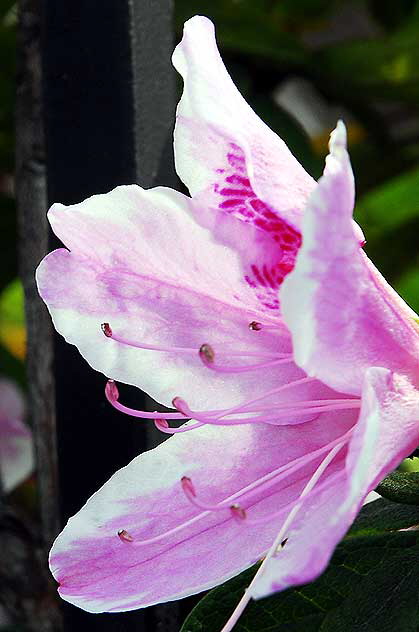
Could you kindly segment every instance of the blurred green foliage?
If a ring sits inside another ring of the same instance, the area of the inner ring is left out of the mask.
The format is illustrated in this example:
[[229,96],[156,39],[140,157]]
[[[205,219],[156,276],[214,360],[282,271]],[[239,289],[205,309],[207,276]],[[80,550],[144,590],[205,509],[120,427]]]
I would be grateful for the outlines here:
[[[315,178],[320,176],[327,147],[327,137],[338,116],[342,116],[348,125],[351,156],[357,183],[357,218],[366,235],[368,253],[383,273],[415,310],[419,308],[419,0],[355,0],[348,2],[337,0],[176,0],[176,27],[179,38],[184,20],[196,14],[206,15],[214,21],[222,56],[238,87],[261,118],[288,143],[292,151]],[[294,78],[304,79],[324,103],[324,111],[313,113],[323,125],[323,133],[310,134],[298,120],[275,101],[273,93]]]
[[10,0],[0,0],[0,54],[2,62],[0,69],[0,304],[0,372],[22,383],[24,382],[23,354],[24,327],[21,288],[17,283],[10,285],[18,274],[17,257],[17,229],[16,210],[13,191],[14,149],[14,135],[16,32],[16,3]]

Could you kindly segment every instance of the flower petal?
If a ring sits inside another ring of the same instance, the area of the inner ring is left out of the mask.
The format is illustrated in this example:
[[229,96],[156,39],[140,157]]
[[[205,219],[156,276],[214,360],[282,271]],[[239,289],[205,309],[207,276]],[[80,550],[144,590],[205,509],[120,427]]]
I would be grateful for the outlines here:
[[[237,189],[237,198],[253,199],[257,197],[277,210],[281,218],[297,228],[307,195],[313,188],[315,183],[290,152],[285,143],[260,120],[240,94],[228,74],[217,49],[213,24],[206,17],[196,16],[185,23],[183,38],[173,54],[173,63],[185,82],[184,92],[178,107],[175,134],[176,167],[179,175],[194,196],[219,184],[217,191],[221,202],[235,199],[235,193],[222,192],[222,188]],[[227,172],[235,175],[236,179],[226,180]],[[238,208],[245,207],[252,210],[252,204],[241,205],[237,203]],[[238,212],[244,220],[248,215]],[[251,190],[255,191],[253,195],[244,193]],[[226,204],[224,208],[234,208]]]
[[[236,574],[259,559],[269,547],[278,526],[270,520],[252,527],[245,519],[238,522],[231,517],[229,506],[235,500],[230,497],[225,509],[205,513],[191,504],[182,491],[181,477],[187,475],[192,481],[198,498],[205,503],[217,503],[280,466],[326,444],[346,431],[354,422],[353,411],[338,415],[327,413],[314,422],[296,427],[244,426],[233,428],[202,428],[170,438],[155,449],[140,456],[114,475],[69,522],[54,544],[50,558],[51,569],[60,586],[61,597],[91,612],[128,610],[178,598],[207,589]],[[312,459],[284,480],[266,490],[243,499],[249,519],[287,508],[298,496],[307,477],[311,475],[316,461]],[[158,536],[177,527],[177,531],[155,542],[142,545],[140,541]],[[178,526],[195,517],[194,521],[182,528]],[[116,533],[125,529],[122,542]]]
[[337,480],[319,495],[304,502],[300,511],[290,527],[286,545],[276,556],[270,560],[256,583],[252,594],[256,599],[295,585],[310,582],[323,572],[329,561],[334,549],[351,524],[368,494],[386,474],[393,470],[419,444],[419,393],[408,382],[405,377],[392,374],[389,370],[373,367],[367,371],[364,383],[361,413],[353,433],[346,458],[346,475]]
[[[237,255],[229,248],[214,242],[209,231],[198,225],[188,213],[190,199],[167,189],[143,190],[137,186],[117,188],[109,194],[94,196],[82,203],[72,206],[54,205],[49,214],[54,231],[71,251],[61,249],[48,255],[37,271],[38,288],[52,315],[56,329],[75,345],[94,368],[117,380],[140,387],[161,403],[171,405],[172,397],[181,396],[196,410],[216,409],[235,405],[304,376],[291,360],[286,364],[247,373],[221,374],[212,371],[202,364],[197,351],[204,342],[213,345],[219,362],[227,364],[254,364],[272,358],[272,353],[291,353],[289,334],[279,321],[278,330],[252,332],[247,325],[261,314],[251,306],[257,304],[246,284],[241,281],[242,270]],[[174,350],[166,352],[146,350],[123,344],[104,336],[99,326],[108,321],[114,332],[130,341],[155,345]],[[326,387],[309,385],[298,398],[313,399],[313,391],[324,392]],[[231,358],[228,352],[242,352],[257,356]],[[177,348],[189,348],[184,353]]]
[[27,478],[34,468],[32,437],[30,430],[22,421],[24,409],[23,399],[17,388],[10,381],[1,379],[0,384],[0,475],[3,488],[8,493]]
[[303,245],[298,255],[296,266],[285,282],[280,293],[284,319],[292,334],[296,362],[310,375],[314,375],[336,390],[354,394],[360,394],[366,369],[371,366],[382,366],[396,371],[402,368],[413,379],[418,378],[419,331],[413,320],[413,313],[384,280],[362,251],[352,218],[354,195],[353,176],[346,148],[346,135],[343,123],[339,123],[332,135],[325,171],[307,206],[303,229]]
[[[292,269],[301,240],[299,230],[302,210],[308,196],[315,184],[279,137],[263,123],[241,96],[228,74],[217,49],[213,25],[206,17],[196,16],[185,23],[183,39],[174,52],[173,63],[184,79],[184,92],[178,107],[175,131],[175,155],[177,172],[188,187],[195,201],[196,215],[199,221],[208,225],[213,214],[218,225],[220,215],[227,215],[237,220],[231,223],[231,239],[243,254],[246,280],[255,289],[263,306],[271,310],[278,309],[277,290],[286,274]],[[238,233],[240,223],[244,223],[248,231],[253,226],[259,235],[251,240],[253,247],[250,252]]]

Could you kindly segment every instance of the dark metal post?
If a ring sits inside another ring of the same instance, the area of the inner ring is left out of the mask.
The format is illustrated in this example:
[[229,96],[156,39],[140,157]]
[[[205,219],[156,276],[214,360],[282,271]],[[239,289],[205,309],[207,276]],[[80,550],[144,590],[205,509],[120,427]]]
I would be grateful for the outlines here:
[[[43,30],[42,49],[48,202],[74,203],[98,192],[105,192],[120,184],[137,182],[145,186],[175,183],[170,150],[174,111],[174,73],[169,61],[172,47],[172,0],[119,0],[115,2],[84,0],[44,0],[42,4]],[[54,348],[61,513],[64,520],[76,512],[90,495],[117,469],[148,447],[149,442],[141,427],[120,416],[106,403],[103,393],[105,379],[88,366],[75,349],[56,336]],[[65,608],[65,629],[109,632],[118,630],[175,632],[180,628],[176,605],[130,613],[91,615],[70,606]],[[42,235],[45,240],[45,225],[40,221]]]
[[[55,595],[55,587],[47,567],[48,550],[59,529],[57,459],[55,421],[55,398],[52,362],[53,358],[52,326],[48,315],[37,294],[34,276],[35,266],[48,251],[48,231],[46,217],[47,202],[42,111],[40,40],[41,29],[39,3],[35,0],[20,0],[18,4],[18,30],[16,116],[16,198],[19,222],[20,260],[20,272],[24,288],[28,339],[27,352],[28,394],[28,407],[34,435],[37,460],[37,486],[39,502],[40,532],[34,536],[21,526],[13,532],[18,552],[14,558],[9,555],[8,562],[10,568],[16,566],[19,579],[19,592],[23,601],[17,618],[25,623],[28,629],[43,632],[58,632],[61,628],[61,620]],[[33,585],[29,590],[25,586],[26,581]]]

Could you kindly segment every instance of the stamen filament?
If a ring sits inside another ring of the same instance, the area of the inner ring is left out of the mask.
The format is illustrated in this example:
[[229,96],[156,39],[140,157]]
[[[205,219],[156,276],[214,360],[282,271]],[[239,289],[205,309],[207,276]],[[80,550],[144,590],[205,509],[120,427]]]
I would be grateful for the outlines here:
[[[249,406],[266,398],[288,389],[292,387],[311,382],[316,380],[316,378],[306,377],[283,385],[265,393],[253,399],[222,411],[211,419],[214,421],[233,413],[238,412],[251,412],[244,410]],[[175,397],[172,401],[172,405],[187,418],[192,418],[197,419],[198,417],[202,417],[202,413],[190,409],[185,400],[179,397]]]
[[269,324],[263,323],[259,321],[253,321],[249,323],[249,329],[253,331],[259,331],[263,330],[265,331],[274,330],[278,332],[285,329],[283,324],[279,322],[277,323],[279,324]]
[[194,423],[196,424],[191,424],[187,425],[185,424],[179,427],[171,427],[165,419],[155,419],[154,423],[157,429],[164,433],[172,435],[173,434],[182,433],[194,430],[199,427],[203,426],[204,424],[200,422]]
[[[139,540],[129,541],[130,546],[135,547],[150,545],[160,542],[176,534],[180,531],[186,528],[213,513],[213,509],[205,510],[173,528],[154,537],[143,540]],[[299,504],[298,506],[301,506],[301,501],[304,497],[311,489],[307,489],[310,482],[323,466],[322,472],[327,466],[341,448],[346,444],[347,440],[346,437],[353,431],[351,430],[341,437],[323,448],[319,449],[323,451],[334,443],[335,445],[326,457],[318,467],[303,490],[298,500]],[[227,503],[230,510],[235,501],[242,495],[243,490],[240,490],[223,501],[225,503],[224,508]],[[273,472],[264,477],[272,476]],[[304,457],[300,457],[300,461],[304,459],[306,455]],[[336,441],[340,441],[341,442],[336,445]],[[289,504],[295,504],[294,500]],[[282,509],[284,510],[289,506],[288,505]],[[256,483],[252,483],[249,487]]]
[[[121,344],[132,347],[144,350],[148,350],[158,352],[177,353],[196,354],[198,350],[196,347],[184,347],[157,345],[149,344],[144,342],[127,339],[115,333],[112,329],[109,323],[102,323],[101,328],[105,336]],[[275,358],[282,354],[275,352],[271,352],[235,350],[229,350],[224,348],[221,355],[243,357],[258,357]]]
[[[289,503],[277,511],[271,514],[257,518],[250,519],[246,518],[246,523],[250,526],[256,526],[261,524],[265,524],[267,521],[271,521],[281,517],[285,509],[293,508],[295,505],[301,503],[300,498],[299,498]],[[345,474],[344,470],[332,474],[322,483],[317,486],[308,494],[307,493],[306,499],[312,495],[319,493]]]
[[164,413],[156,411],[155,412],[143,411],[127,407],[118,401],[119,396],[119,392],[115,382],[112,380],[108,380],[105,389],[105,395],[110,404],[116,409],[128,415],[135,417],[147,419],[159,419],[164,418],[178,420],[183,420],[188,418],[184,415],[178,412],[164,412]]
[[226,418],[225,414],[216,417],[212,417],[192,411],[190,417],[205,424],[212,425],[218,425],[222,426],[235,425],[254,423],[267,423],[272,425],[276,425],[276,421],[290,418],[292,414],[307,415],[317,414],[339,410],[357,409],[361,407],[359,401],[354,403],[330,405],[326,406],[320,406],[305,408],[292,407],[279,412],[278,413],[275,405],[272,406],[272,413],[269,415],[263,415],[251,417]]
[[284,357],[274,360],[267,362],[252,365],[230,366],[225,366],[214,363],[202,358],[201,353],[200,355],[201,359],[206,367],[214,371],[221,373],[240,373],[249,372],[255,370],[263,369],[283,364],[292,363],[294,362],[293,358],[289,353]]
[[207,504],[203,503],[195,496],[192,503],[202,509],[214,511],[228,508],[232,502],[239,499],[243,503],[243,499],[256,493],[260,493],[268,489],[290,475],[294,473],[320,456],[340,443],[346,444],[352,433],[352,428],[348,432],[322,447],[295,459],[279,467],[241,489],[229,497],[215,504]]
[[300,496],[298,504],[294,506],[288,515],[277,535],[269,551],[250,584],[246,590],[242,598],[227,622],[220,632],[231,632],[250,600],[253,588],[258,580],[264,572],[268,563],[277,553],[281,548],[281,543],[284,539],[288,529],[302,505],[305,497],[309,494],[323,473],[339,451],[346,443],[340,443],[333,448],[318,467],[304,488]]

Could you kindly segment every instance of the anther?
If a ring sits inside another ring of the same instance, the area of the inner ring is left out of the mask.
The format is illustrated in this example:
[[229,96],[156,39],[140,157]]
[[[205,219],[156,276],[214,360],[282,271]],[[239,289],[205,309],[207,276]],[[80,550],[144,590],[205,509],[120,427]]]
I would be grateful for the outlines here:
[[187,476],[182,476],[181,481],[182,488],[186,496],[191,496],[195,497],[196,493],[195,488],[191,479]]
[[189,408],[185,400],[178,396],[177,396],[173,398],[172,403],[173,407],[186,417],[190,417],[192,416],[192,412]]
[[215,354],[214,349],[207,343],[203,343],[205,344],[202,344],[199,350],[199,355],[204,364],[211,364],[213,363],[215,358]]
[[110,402],[117,402],[119,398],[119,391],[117,386],[114,380],[110,379],[109,379],[106,384],[105,389],[105,393],[107,397]]
[[246,517],[246,512],[239,504],[235,503],[230,506],[230,510],[233,518],[234,518],[238,521],[243,521]]
[[106,323],[102,323],[101,326],[102,331],[106,337],[111,338],[113,334],[112,329],[109,323],[105,322]]
[[160,418],[154,420],[154,423],[157,429],[165,431],[163,430],[165,430],[169,428],[169,424],[167,420],[162,418]]
[[118,531],[117,534],[121,541],[129,543],[134,541],[134,538],[124,529],[122,529]]
[[256,321],[251,321],[253,322],[249,323],[249,329],[255,331],[260,331],[262,328],[263,327],[261,323]]

